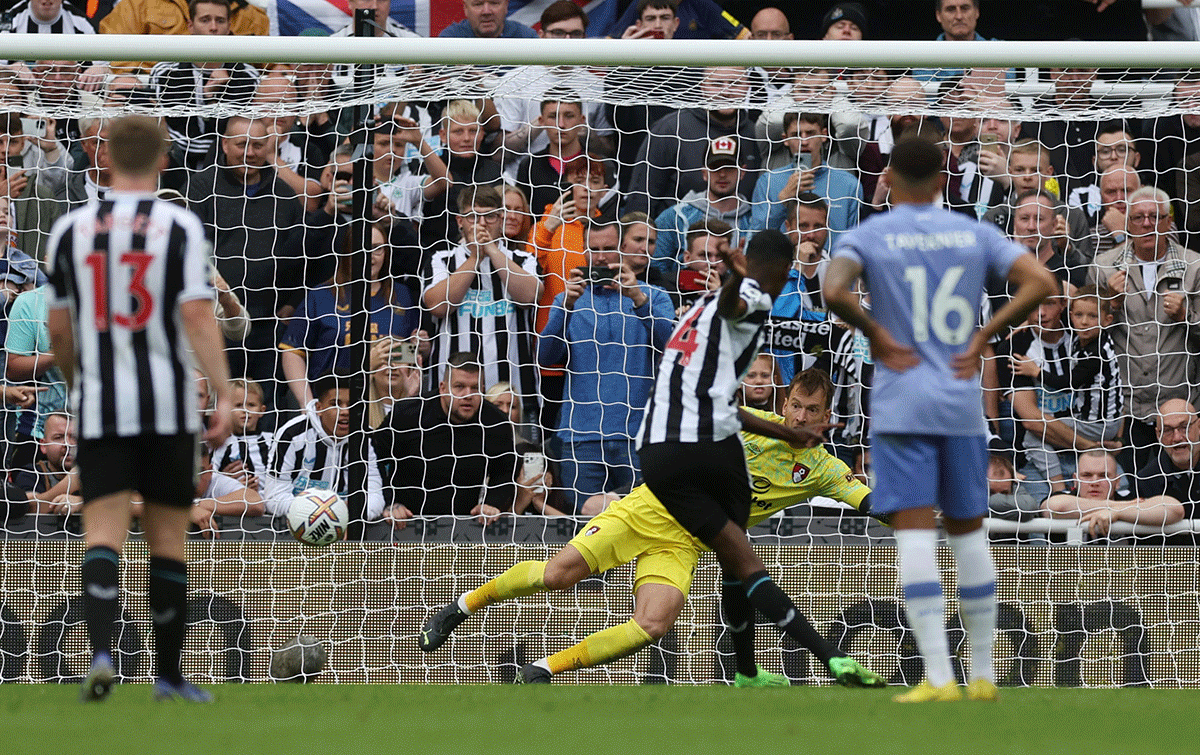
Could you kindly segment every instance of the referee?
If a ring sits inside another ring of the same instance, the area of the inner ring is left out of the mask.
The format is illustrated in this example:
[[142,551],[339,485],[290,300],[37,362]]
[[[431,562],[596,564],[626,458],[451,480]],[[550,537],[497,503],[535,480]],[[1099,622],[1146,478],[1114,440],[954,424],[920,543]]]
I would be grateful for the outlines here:
[[110,130],[109,149],[113,172],[112,190],[105,201],[90,204],[61,217],[52,228],[47,259],[51,291],[48,320],[55,360],[66,378],[79,428],[77,463],[80,470],[86,547],[81,567],[85,619],[94,657],[80,695],[84,701],[105,699],[116,678],[111,656],[113,630],[119,611],[118,559],[129,529],[131,502],[136,492],[145,502],[143,525],[149,551],[149,600],[156,646],[155,698],[208,702],[212,696],[183,679],[180,662],[187,613],[185,541],[194,492],[198,433],[201,429],[192,379],[193,358],[212,386],[217,402],[204,438],[218,441],[228,434],[231,399],[228,368],[214,312],[202,224],[191,212],[153,196],[169,144],[156,119],[132,115],[115,121]]

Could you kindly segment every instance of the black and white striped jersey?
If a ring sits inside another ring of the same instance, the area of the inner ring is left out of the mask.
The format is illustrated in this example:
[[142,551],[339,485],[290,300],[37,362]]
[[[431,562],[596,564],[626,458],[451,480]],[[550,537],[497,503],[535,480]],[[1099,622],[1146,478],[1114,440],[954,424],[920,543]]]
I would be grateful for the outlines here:
[[672,442],[690,443],[719,441],[737,433],[742,428],[737,412],[736,394],[742,379],[760,348],[763,328],[772,305],[771,297],[761,291],[754,280],[743,279],[738,294],[746,305],[746,313],[738,320],[723,319],[718,312],[720,291],[709,292],[685,314],[667,343],[637,438],[638,448],[645,444]]
[[273,439],[272,433],[263,431],[231,436],[212,453],[211,461],[214,469],[220,471],[231,463],[240,461],[247,472],[258,477],[260,492],[263,484],[263,476],[266,472],[270,449]]
[[1074,404],[1072,413],[1075,419],[1086,422],[1119,422],[1124,413],[1124,403],[1123,382],[1120,374],[1118,352],[1109,333],[1101,332],[1097,338],[1085,344],[1076,340],[1072,353],[1072,386],[1074,390]]
[[[432,364],[437,365],[435,384],[444,377],[446,359],[455,352],[464,351],[478,355],[482,369],[481,389],[485,389],[499,381],[510,381],[517,395],[527,398],[537,396],[539,374],[535,359],[536,340],[535,321],[536,305],[515,303],[506,292],[500,275],[485,254],[480,261],[475,279],[461,303],[439,321],[437,334],[433,339]],[[453,248],[435,253],[431,261],[431,276],[425,287],[425,292],[444,280],[465,263],[470,255],[466,245],[460,244]],[[538,275],[537,262],[534,255],[507,247],[501,242],[501,250],[528,274]]]
[[68,5],[64,3],[55,19],[47,22],[43,22],[33,15],[29,0],[25,0],[13,6],[12,33],[46,34],[50,33],[59,34],[95,34],[96,30],[85,15],[78,14]]
[[[350,445],[347,438],[336,438],[329,435],[321,424],[315,400],[309,402],[302,414],[287,423],[275,432],[268,459],[266,473],[260,477],[264,502],[268,511],[275,515],[285,516],[294,496],[308,489],[331,490],[346,498],[349,494]],[[378,519],[384,507],[382,483],[374,448],[369,447],[366,519]]]
[[51,308],[70,308],[75,332],[76,358],[76,384],[71,396],[81,438],[191,433],[200,431],[189,342],[180,320],[179,305],[188,300],[214,297],[208,274],[207,246],[201,222],[192,212],[148,194],[111,191],[106,200],[81,207],[60,218],[52,228],[47,253]]

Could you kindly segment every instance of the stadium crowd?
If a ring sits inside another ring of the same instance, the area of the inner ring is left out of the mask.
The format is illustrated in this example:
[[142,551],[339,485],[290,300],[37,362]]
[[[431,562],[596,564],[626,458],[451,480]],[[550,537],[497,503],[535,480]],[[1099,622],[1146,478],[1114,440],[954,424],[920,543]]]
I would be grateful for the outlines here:
[[[593,515],[640,482],[635,436],[662,348],[689,305],[721,285],[721,250],[768,228],[784,230],[795,245],[795,267],[773,310],[767,347],[745,378],[742,401],[778,412],[793,374],[816,365],[833,379],[831,448],[867,480],[871,358],[863,336],[830,317],[822,298],[821,278],[838,235],[889,206],[885,168],[895,140],[910,129],[937,136],[946,154],[945,206],[1001,228],[1054,272],[1063,288],[1021,327],[994,343],[983,373],[993,450],[993,516],[1076,518],[1100,538],[1114,520],[1163,526],[1194,517],[1200,436],[1195,407],[1200,325],[1200,194],[1200,116],[1185,112],[1200,91],[1194,72],[1171,74],[1172,95],[1186,114],[1136,118],[1033,118],[1006,90],[1012,71],[710,68],[692,82],[656,68],[522,67],[495,71],[492,98],[386,102],[363,124],[334,104],[346,78],[332,65],[11,61],[0,70],[0,230],[8,240],[0,260],[5,408],[3,521],[9,531],[70,532],[79,505],[68,398],[47,335],[43,244],[57,217],[108,192],[105,108],[181,106],[163,118],[174,144],[160,192],[200,215],[212,245],[213,281],[236,389],[235,435],[205,452],[193,520],[198,537],[228,536],[254,518],[282,517],[293,494],[313,485],[346,493],[352,341],[366,336],[370,358],[368,419],[372,434],[366,515],[379,537],[419,516]],[[82,11],[60,0],[26,0],[3,18],[12,33],[268,34],[267,14],[253,4],[219,0],[127,0]],[[787,14],[763,7],[747,26],[709,19],[707,0],[639,0],[616,37],[636,40],[702,36],[792,40]],[[548,4],[535,31],[509,18],[503,0],[463,0],[464,19],[442,37],[582,39],[589,34],[587,14],[570,0]],[[369,129],[369,334],[350,332],[353,130]],[[1032,104],[1061,114],[1094,108],[1093,85],[1108,74],[1090,69],[1043,70],[1046,94]],[[820,7],[822,39],[869,40],[874,20],[858,2]],[[976,0],[933,0],[945,40],[981,39]],[[716,108],[637,104],[635,95],[655,86],[695,86],[694,100],[726,103]],[[1158,37],[1179,26],[1169,11],[1146,10],[1146,22]],[[417,36],[393,20],[376,16],[378,36]],[[913,115],[935,104],[985,117]],[[351,0],[350,7],[389,12],[387,1]],[[998,307],[1008,294],[998,283],[985,306]]]

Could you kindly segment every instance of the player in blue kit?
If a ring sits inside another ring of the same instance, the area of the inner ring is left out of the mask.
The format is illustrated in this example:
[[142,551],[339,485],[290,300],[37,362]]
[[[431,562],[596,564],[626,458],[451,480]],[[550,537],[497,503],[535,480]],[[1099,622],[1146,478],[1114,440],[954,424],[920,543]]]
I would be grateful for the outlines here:
[[[944,598],[935,557],[937,538],[936,505],[940,510],[957,567],[960,613],[971,642],[972,666],[966,697],[978,700],[997,700],[992,658],[996,622],[995,569],[981,521],[987,510],[987,448],[979,370],[984,345],[1005,327],[1022,321],[1056,286],[1053,276],[1028,252],[1005,239],[995,227],[933,206],[945,180],[942,148],[928,139],[910,135],[895,146],[887,172],[894,210],[869,219],[840,238],[824,280],[827,306],[869,338],[876,368],[871,403],[871,440],[875,514],[891,514],[896,533],[899,574],[910,623],[925,663],[926,677],[920,685],[894,698],[899,702],[954,701],[963,697],[953,675],[944,625]],[[976,327],[988,275],[1015,283],[1016,292],[984,326]],[[861,277],[872,304],[867,314],[853,285]]]

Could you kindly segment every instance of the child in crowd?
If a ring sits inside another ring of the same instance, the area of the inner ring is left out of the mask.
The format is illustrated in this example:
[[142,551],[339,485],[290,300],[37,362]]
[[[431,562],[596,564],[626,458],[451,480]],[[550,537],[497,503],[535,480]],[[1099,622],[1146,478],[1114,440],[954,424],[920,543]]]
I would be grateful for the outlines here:
[[265,468],[273,434],[258,429],[259,423],[265,413],[264,392],[257,382],[247,379],[232,379],[230,383],[233,395],[233,410],[231,414],[232,432],[229,438],[212,453],[213,468],[240,481],[246,487],[261,493],[261,483],[260,476]]

